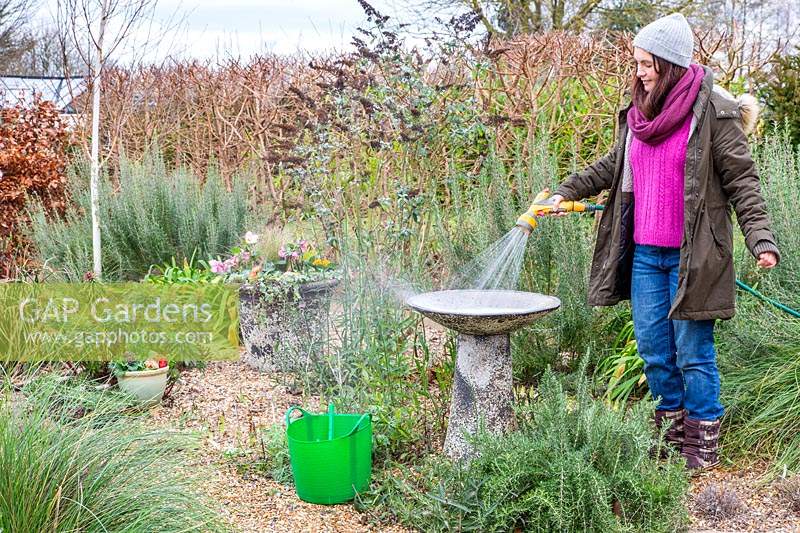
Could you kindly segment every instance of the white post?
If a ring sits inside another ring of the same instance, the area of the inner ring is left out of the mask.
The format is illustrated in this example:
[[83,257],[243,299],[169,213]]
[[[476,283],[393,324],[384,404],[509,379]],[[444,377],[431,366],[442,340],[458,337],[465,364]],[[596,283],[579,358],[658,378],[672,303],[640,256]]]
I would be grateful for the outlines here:
[[99,25],[99,33],[95,43],[93,62],[93,85],[91,155],[91,168],[90,183],[91,205],[93,256],[93,268],[95,279],[100,280],[102,275],[100,222],[99,221],[99,184],[100,170],[99,147],[99,124],[100,112],[101,78],[103,63],[103,43],[107,13],[106,3],[103,1]]

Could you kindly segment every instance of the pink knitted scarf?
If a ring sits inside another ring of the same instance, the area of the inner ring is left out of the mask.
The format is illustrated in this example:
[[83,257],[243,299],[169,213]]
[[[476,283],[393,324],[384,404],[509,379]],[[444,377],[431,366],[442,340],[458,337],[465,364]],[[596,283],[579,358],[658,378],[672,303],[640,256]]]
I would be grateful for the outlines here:
[[640,111],[634,105],[629,109],[627,115],[627,123],[632,133],[638,140],[651,145],[657,145],[666,139],[680,127],[691,110],[699,92],[704,76],[704,70],[700,65],[691,64],[682,77],[667,95],[661,111],[653,120],[648,121]]

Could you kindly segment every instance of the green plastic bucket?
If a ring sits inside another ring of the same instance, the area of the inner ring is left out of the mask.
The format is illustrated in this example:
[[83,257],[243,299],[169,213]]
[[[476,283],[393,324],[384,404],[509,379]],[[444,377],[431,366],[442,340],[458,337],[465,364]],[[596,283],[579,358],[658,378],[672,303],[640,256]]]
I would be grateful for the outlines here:
[[[357,492],[362,492],[367,489],[371,474],[372,436],[372,426],[369,414],[335,414],[332,403],[327,414],[311,414],[296,406],[290,408],[286,413],[287,437],[292,472],[298,497],[304,501],[320,504],[335,504],[352,500]],[[292,411],[300,411],[302,416],[295,419],[290,418]]]

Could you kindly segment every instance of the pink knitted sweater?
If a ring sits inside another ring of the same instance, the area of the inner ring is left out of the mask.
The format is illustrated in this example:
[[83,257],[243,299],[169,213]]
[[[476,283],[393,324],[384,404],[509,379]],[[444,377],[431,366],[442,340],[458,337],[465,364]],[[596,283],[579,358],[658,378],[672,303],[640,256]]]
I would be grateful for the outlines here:
[[647,144],[633,136],[629,154],[633,177],[634,205],[634,242],[639,244],[675,248],[680,248],[682,240],[684,215],[684,172],[688,137],[692,116],[690,112],[683,124],[661,143],[654,145]]

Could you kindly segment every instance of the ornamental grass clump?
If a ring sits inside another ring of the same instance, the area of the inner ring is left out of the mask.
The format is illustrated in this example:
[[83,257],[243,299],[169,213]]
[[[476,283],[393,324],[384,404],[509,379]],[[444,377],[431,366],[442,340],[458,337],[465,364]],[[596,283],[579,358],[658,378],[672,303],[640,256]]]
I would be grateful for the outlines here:
[[146,415],[126,411],[128,399],[108,391],[99,392],[83,383],[65,382],[46,376],[35,380],[19,393],[9,384],[0,385],[0,473],[0,531],[15,532],[69,531],[96,532],[157,532],[220,531],[228,530],[208,500],[198,495],[198,468],[190,462],[190,451],[197,448],[197,438],[191,435],[149,428],[145,425]]
[[748,361],[727,362],[724,374],[723,402],[727,409],[726,420],[730,430],[724,435],[723,450],[731,456],[743,455],[748,461],[756,458],[769,460],[772,466],[770,474],[775,474],[785,468],[792,472],[800,471],[800,417],[798,385],[800,381],[800,341],[782,345],[764,345],[758,348],[757,354]]
[[601,401],[590,397],[585,377],[579,377],[576,395],[569,395],[549,369],[544,375],[537,398],[518,409],[519,430],[502,437],[483,435],[475,439],[479,456],[466,466],[433,458],[419,467],[391,472],[378,490],[361,502],[385,519],[394,519],[425,531],[463,530],[468,531],[677,531],[686,523],[687,515],[684,500],[688,485],[681,461],[673,458],[661,463],[650,458],[654,439],[651,421],[653,402],[640,401],[627,413],[610,409]]

